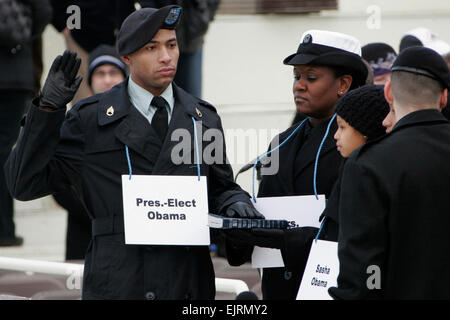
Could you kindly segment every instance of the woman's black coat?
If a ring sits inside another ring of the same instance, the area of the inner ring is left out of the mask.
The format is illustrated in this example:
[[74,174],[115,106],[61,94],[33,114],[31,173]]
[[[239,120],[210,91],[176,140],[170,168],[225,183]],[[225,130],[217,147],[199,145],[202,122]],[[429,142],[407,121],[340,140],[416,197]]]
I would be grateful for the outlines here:
[[[313,128],[307,123],[292,136],[279,150],[279,171],[274,175],[264,175],[259,188],[258,197],[270,197],[308,195],[314,195],[313,181],[315,161],[318,150],[327,128],[329,121],[325,121]],[[264,299],[295,299],[297,294],[309,252],[312,240],[317,233],[318,228],[295,228],[284,231],[285,247],[282,252],[285,268],[264,268],[262,278],[262,291]],[[337,127],[335,119],[331,125],[327,136],[320,152],[317,171],[317,194],[324,194],[327,199],[330,195],[337,177],[342,158],[336,148],[336,143],[333,137]],[[230,264],[239,265],[249,259],[253,248],[235,246],[230,240],[227,244],[227,253]],[[279,143],[283,142],[295,129],[297,124],[279,135]]]

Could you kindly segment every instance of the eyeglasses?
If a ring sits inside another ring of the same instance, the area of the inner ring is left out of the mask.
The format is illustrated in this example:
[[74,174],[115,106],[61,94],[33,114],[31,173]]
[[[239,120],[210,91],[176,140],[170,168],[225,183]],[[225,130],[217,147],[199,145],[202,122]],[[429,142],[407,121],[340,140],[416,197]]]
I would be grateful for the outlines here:
[[93,74],[93,76],[100,77],[105,77],[108,75],[111,77],[116,77],[122,75],[122,72],[117,68],[113,68],[107,71],[103,70],[95,70]]

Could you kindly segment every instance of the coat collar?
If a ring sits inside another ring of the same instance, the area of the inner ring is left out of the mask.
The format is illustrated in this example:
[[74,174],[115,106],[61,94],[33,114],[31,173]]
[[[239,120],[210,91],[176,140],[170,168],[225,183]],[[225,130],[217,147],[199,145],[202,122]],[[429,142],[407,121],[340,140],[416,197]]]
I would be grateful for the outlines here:
[[[308,166],[315,162],[318,151],[321,143],[324,138],[329,122],[328,120],[322,122],[316,127],[311,129],[311,132],[309,137],[302,145],[299,150],[300,156],[296,159],[294,167],[294,179],[298,175]],[[320,165],[320,157],[327,153],[331,150],[336,148],[336,143],[333,137],[336,131],[337,125],[335,118],[331,124],[330,129],[327,136],[326,136],[320,152],[318,165]]]
[[[100,96],[98,103],[98,124],[101,126],[106,125],[120,119],[129,114],[131,108],[133,107],[130,101],[127,89],[128,85],[128,77],[126,80],[112,88],[109,92]],[[211,114],[211,108],[204,108],[210,104],[200,100],[189,94],[174,83],[172,83],[175,100],[183,102],[179,104],[189,116],[189,118],[193,117],[197,121],[201,121],[208,127],[213,126]]]
[[[171,135],[173,131],[179,128],[184,128],[188,130],[193,138],[194,127],[192,118],[196,121],[201,121],[203,125],[209,128],[213,126],[217,123],[217,115],[213,107],[207,103],[189,94],[177,86],[173,82],[173,88],[175,99],[175,103],[172,118],[169,124],[168,133],[164,142],[160,141],[151,125],[133,105],[130,101],[127,89],[128,80],[125,80],[106,93],[98,96],[98,126],[104,126],[116,122],[115,133],[117,138],[123,143],[155,164],[154,169],[157,171],[164,167],[170,166],[170,149],[177,143],[170,140]],[[194,148],[193,143],[190,147]]]
[[448,123],[448,120],[444,117],[440,111],[433,109],[428,109],[424,110],[421,110],[410,113],[406,115],[397,122],[392,131],[395,132],[400,130],[406,127],[423,124],[440,123]]
[[195,97],[173,83],[173,89],[176,102],[177,101],[182,102],[182,105],[189,118],[193,118],[197,121],[201,121],[205,126],[209,128],[214,127],[217,117],[216,110],[213,106],[206,102]]

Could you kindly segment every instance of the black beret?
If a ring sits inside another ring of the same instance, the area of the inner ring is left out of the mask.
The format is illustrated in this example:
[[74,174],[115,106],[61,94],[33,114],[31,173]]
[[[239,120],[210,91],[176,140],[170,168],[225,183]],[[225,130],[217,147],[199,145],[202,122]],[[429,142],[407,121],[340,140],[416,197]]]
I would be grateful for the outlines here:
[[315,65],[341,68],[348,70],[348,74],[352,75],[353,81],[357,87],[365,84],[368,72],[367,68],[362,60],[360,42],[354,37],[344,34],[330,31],[320,30],[308,30],[302,36],[302,41],[299,46],[296,53],[292,54],[284,59],[283,63],[287,65]]
[[440,54],[433,50],[425,47],[415,46],[404,49],[399,55],[392,66],[392,71],[404,71],[429,77],[441,83],[444,88],[450,88],[450,73],[447,64]]
[[132,13],[123,22],[118,34],[118,38],[117,42],[119,54],[122,56],[130,54],[138,50],[151,41],[159,29],[167,29],[172,30],[176,28],[179,22],[181,14],[181,7],[172,5],[158,9],[152,8],[143,8]]
[[403,36],[400,42],[399,49],[399,50],[401,53],[404,49],[415,46],[423,46],[423,43],[416,37],[412,35],[407,35]]
[[385,99],[384,94],[384,86],[374,85],[366,85],[349,92],[339,99],[336,105],[335,112],[354,128],[365,136],[370,140],[377,138],[385,134],[385,129],[382,125],[382,122],[389,112],[390,108],[388,103]]
[[438,35],[434,33],[430,30],[426,28],[420,27],[409,31],[401,38],[400,45],[400,52],[409,47],[416,46],[423,46],[434,50],[441,55],[445,55],[450,52],[450,45],[443,40],[439,39]]

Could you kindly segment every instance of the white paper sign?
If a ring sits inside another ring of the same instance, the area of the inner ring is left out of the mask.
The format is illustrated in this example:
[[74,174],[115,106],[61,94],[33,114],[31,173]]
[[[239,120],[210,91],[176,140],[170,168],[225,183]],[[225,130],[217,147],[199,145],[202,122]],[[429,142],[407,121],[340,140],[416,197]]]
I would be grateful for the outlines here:
[[169,176],[147,175],[133,175],[130,180],[128,175],[122,175],[122,182],[124,217],[125,244],[170,245],[210,245],[210,240],[208,222],[208,205],[206,177],[202,176],[199,182],[197,176]]
[[328,288],[333,287],[337,285],[337,279],[339,272],[339,263],[337,251],[337,242],[334,242],[322,240],[313,241],[313,242],[307,263],[299,290],[297,296],[297,300],[332,300],[332,297],[328,293]]
[[[319,195],[317,200],[313,194],[312,196],[298,196],[276,197],[271,197],[257,198],[254,204],[255,208],[260,212],[268,219],[284,219],[290,221],[290,227],[301,227],[310,226],[320,228],[319,218],[325,207],[325,195]],[[283,267],[284,265],[280,250],[276,249],[266,248],[254,247],[252,258],[252,268],[260,268]]]

